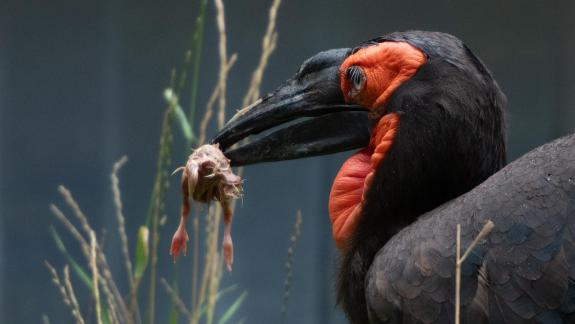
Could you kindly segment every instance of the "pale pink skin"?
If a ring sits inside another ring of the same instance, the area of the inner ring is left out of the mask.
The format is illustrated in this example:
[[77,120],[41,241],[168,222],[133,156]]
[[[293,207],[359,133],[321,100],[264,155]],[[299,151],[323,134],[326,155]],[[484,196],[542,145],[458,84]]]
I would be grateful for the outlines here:
[[222,245],[223,245],[224,258],[228,272],[232,272],[233,256],[233,243],[231,235],[232,218],[233,216],[232,211],[229,205],[229,202],[220,202],[224,213],[224,233]]
[[185,226],[186,226],[186,222],[189,212],[190,207],[189,204],[189,194],[188,177],[185,171],[182,176],[181,186],[183,199],[182,200],[180,220],[179,225],[176,231],[173,236],[170,251],[170,255],[172,255],[174,263],[178,256],[180,250],[182,250],[183,255],[185,256],[187,251],[187,246],[186,244],[189,239]]
[[217,145],[204,145],[196,150],[189,158],[185,167],[178,168],[183,170],[181,186],[182,194],[182,202],[180,220],[179,226],[173,237],[170,252],[175,262],[181,249],[186,256],[186,244],[189,238],[185,228],[188,215],[190,208],[189,201],[190,197],[197,201],[207,203],[214,199],[219,201],[224,214],[224,233],[222,245],[227,270],[231,272],[233,261],[233,244],[231,234],[231,227],[233,215],[231,207],[231,201],[241,195],[241,179],[232,173],[229,163]]

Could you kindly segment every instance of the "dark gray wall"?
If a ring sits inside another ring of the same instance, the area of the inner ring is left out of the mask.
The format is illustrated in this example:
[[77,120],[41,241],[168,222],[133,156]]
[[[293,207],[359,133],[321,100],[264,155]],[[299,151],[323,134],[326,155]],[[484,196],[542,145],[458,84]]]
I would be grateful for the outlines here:
[[[48,237],[48,225],[57,223],[48,212],[49,202],[60,202],[55,186],[65,183],[74,193],[97,228],[108,228],[107,247],[118,245],[109,188],[109,173],[112,163],[124,153],[131,159],[121,176],[129,232],[133,233],[144,217],[155,168],[160,121],[164,105],[161,94],[168,81],[171,66],[178,66],[189,40],[198,1],[37,1],[1,0],[0,5],[0,323],[30,323],[40,321],[41,314],[48,314],[54,323],[71,322],[68,310],[63,306],[43,264],[44,259],[60,266],[65,262]],[[269,91],[295,72],[304,59],[323,49],[349,46],[387,32],[406,29],[442,30],[459,36],[488,64],[509,98],[509,155],[512,160],[535,146],[575,130],[575,66],[571,55],[575,52],[574,5],[572,1],[439,1],[327,1],[285,0],[278,17],[279,41],[264,80],[263,92]],[[335,323],[343,320],[335,306],[333,286],[337,253],[331,240],[326,207],[330,183],[347,154],[247,168],[244,204],[237,212],[234,235],[237,252],[233,275],[225,274],[224,286],[235,283],[250,293],[240,315],[249,323],[268,323],[279,320],[287,245],[297,207],[302,209],[304,217],[302,235],[296,250],[292,295],[287,321],[295,323]],[[237,109],[258,56],[270,1],[227,1],[228,50],[240,55],[230,77],[228,114]],[[207,22],[200,102],[206,101],[217,75],[217,40],[211,2]],[[160,276],[169,276],[173,270],[167,251],[170,237],[177,223],[178,193],[172,189],[169,198],[169,220],[163,230]],[[189,282],[189,258],[184,258],[178,274],[184,291]],[[118,249],[109,249],[114,264],[123,281]],[[160,289],[161,303],[158,313],[165,319],[168,301]]]
[[[3,162],[5,159],[4,155],[5,153],[3,142],[6,135],[7,134],[5,125],[4,108],[6,104],[5,99],[6,88],[5,86],[6,70],[4,62],[4,57],[0,54],[0,194],[0,260],[2,261],[2,265],[0,265],[0,291],[5,291],[4,276],[4,268],[3,264],[5,263],[4,254],[4,239],[5,235],[4,228],[4,219],[5,215],[4,200],[5,184],[3,180]],[[0,293],[0,319],[3,319],[4,309],[4,294]],[[3,42],[0,41],[0,51],[4,50]],[[1,22],[0,26],[2,26]]]

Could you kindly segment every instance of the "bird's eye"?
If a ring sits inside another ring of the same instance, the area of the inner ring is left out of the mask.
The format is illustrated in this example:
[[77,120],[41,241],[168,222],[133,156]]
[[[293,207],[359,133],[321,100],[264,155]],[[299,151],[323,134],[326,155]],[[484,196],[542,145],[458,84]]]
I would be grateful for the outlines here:
[[351,87],[350,91],[349,96],[352,97],[356,96],[363,88],[365,84],[365,76],[363,71],[360,67],[356,66],[352,66],[346,69],[346,79],[351,83]]

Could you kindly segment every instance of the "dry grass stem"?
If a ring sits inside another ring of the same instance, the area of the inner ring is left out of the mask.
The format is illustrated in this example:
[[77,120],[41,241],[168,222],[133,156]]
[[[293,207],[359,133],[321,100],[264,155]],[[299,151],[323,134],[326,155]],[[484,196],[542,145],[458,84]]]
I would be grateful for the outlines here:
[[[214,256],[212,268],[212,272],[210,276],[210,281],[208,293],[208,298],[206,308],[206,324],[212,324],[214,315],[216,302],[217,298],[217,294],[219,290],[223,266],[223,255],[216,251]],[[217,248],[217,242],[216,245]]]
[[181,299],[177,292],[171,287],[165,278],[161,278],[160,281],[166,292],[170,297],[172,301],[176,306],[180,312],[182,314],[188,319],[190,319],[192,315],[185,305],[185,304]]
[[79,311],[74,306],[69,296],[68,291],[65,285],[61,282],[58,274],[56,269],[49,263],[45,260],[45,264],[52,277],[52,281],[58,289],[60,293],[65,304],[70,308],[72,315],[77,323],[84,323],[84,320],[81,315]]
[[70,308],[72,315],[76,321],[76,324],[84,324],[84,318],[82,318],[82,314],[78,305],[78,302],[74,293],[70,279],[70,276],[67,264],[64,268],[64,283],[60,282],[60,277],[58,276],[58,272],[48,261],[44,261],[48,270],[52,276],[52,281],[56,286],[62,295],[62,299],[66,305]]
[[63,278],[64,282],[71,306],[73,309],[73,315],[75,315],[76,320],[78,324],[83,324],[84,323],[84,319],[82,317],[79,305],[72,285],[70,278],[68,265],[66,265],[63,270]]
[[[204,115],[200,123],[199,136],[198,145],[204,145],[207,134],[207,128],[212,115],[213,115],[213,107],[216,101],[219,97],[221,92],[220,83],[218,82],[213,91],[207,103]],[[234,53],[230,58],[226,66],[226,75],[236,62],[237,60],[237,54]]]
[[281,311],[282,317],[282,322],[285,322],[287,313],[287,307],[289,299],[291,287],[291,283],[293,272],[293,268],[294,254],[295,246],[300,235],[301,229],[302,217],[301,210],[298,210],[296,214],[296,220],[295,220],[290,239],[286,264],[286,276],[284,282],[284,292]]
[[195,324],[199,323],[201,313],[199,311],[206,300],[206,296],[208,300],[210,299],[206,295],[210,290],[212,280],[216,279],[213,277],[214,267],[218,267],[218,240],[219,226],[221,218],[221,209],[217,205],[213,208],[210,207],[208,213],[206,221],[206,251],[204,257],[204,266],[202,278],[198,296],[197,303],[194,307],[193,317],[190,321],[191,324]]
[[67,188],[62,185],[59,185],[58,189],[64,199],[80,223],[86,235],[88,236],[90,235],[91,227],[86,216],[82,211],[78,203],[76,202],[71,193]]
[[[86,216],[82,211],[78,204],[69,190],[61,185],[57,188],[70,208],[80,223],[87,236],[90,236],[93,230],[90,225]],[[114,282],[111,276],[111,272],[109,271],[109,267],[104,254],[100,250],[96,241],[96,246],[98,258],[98,262],[104,269],[103,273],[107,281],[115,286]],[[83,246],[89,247],[89,246],[85,239],[81,235],[77,237]],[[71,229],[76,227],[71,227],[67,226],[73,235],[77,236],[80,232],[76,230],[78,234],[74,234]],[[89,252],[87,255],[89,261],[91,255]],[[121,296],[118,291],[116,296]],[[67,223],[71,224],[68,219]],[[59,216],[56,214],[57,218]],[[83,238],[80,240],[79,238]]]
[[112,191],[116,214],[116,218],[118,222],[118,228],[125,264],[127,275],[131,289],[133,290],[134,282],[133,269],[129,252],[128,240],[125,228],[125,218],[123,212],[123,206],[121,198],[121,193],[119,185],[118,171],[124,166],[128,159],[127,156],[124,156],[114,164],[110,177],[111,181],[111,189]]
[[[110,285],[110,279],[103,276],[100,270],[98,276],[100,287],[104,293],[104,294],[109,305],[109,314],[111,318],[116,318],[116,322],[120,323],[132,323],[133,321],[131,317],[128,313],[123,299],[116,287],[115,282],[112,281]],[[100,261],[97,258],[98,266]],[[96,254],[98,257],[98,249]],[[110,288],[111,285],[114,288]]]
[[490,232],[494,228],[494,223],[490,220],[488,220],[482,229],[475,238],[469,246],[465,252],[462,257],[460,257],[461,245],[461,228],[460,224],[457,224],[456,235],[456,258],[455,281],[456,290],[455,293],[455,324],[460,324],[460,315],[461,283],[461,266],[467,257],[480,241],[484,239]]
[[482,229],[467,249],[463,255],[458,261],[460,264],[464,262],[473,249],[486,235],[490,233],[494,226],[494,223],[490,220],[488,220]]
[[252,75],[250,85],[246,94],[243,100],[242,107],[245,107],[256,101],[260,96],[260,88],[264,73],[268,63],[269,58],[276,48],[278,35],[276,29],[276,23],[277,13],[282,0],[273,0],[269,10],[268,24],[266,30],[266,32],[262,40],[262,50],[259,62]]
[[[99,246],[97,241],[95,241],[96,247],[97,262],[101,270],[103,278],[102,285],[108,285],[110,290],[114,296],[114,300],[118,308],[121,321],[128,323],[133,323],[133,321],[124,302],[122,295],[116,285],[105,255]],[[90,236],[90,232],[93,231],[86,216],[81,209],[71,193],[66,187],[61,185],[57,188],[81,225],[87,236]],[[85,239],[82,239],[86,246],[89,246]],[[88,260],[90,260],[90,255],[88,252]]]
[[133,268],[129,251],[128,239],[125,228],[125,217],[123,213],[123,206],[119,184],[118,172],[125,164],[128,160],[127,156],[124,156],[114,163],[110,176],[111,182],[111,190],[113,194],[113,198],[115,207],[116,217],[118,224],[118,230],[121,242],[122,252],[130,289],[129,300],[129,308],[131,316],[135,316],[138,312],[137,299],[137,293],[139,282],[137,283],[134,277]]
[[[218,235],[221,218],[221,208],[211,208],[208,214],[206,228],[207,232],[205,262],[201,284],[193,305],[193,313],[190,323],[195,324],[199,322],[199,310],[207,298],[208,303],[207,322],[210,323],[213,318],[213,310],[221,273],[222,260],[218,255]],[[204,144],[207,128],[212,112],[212,107],[218,97],[220,100],[220,108],[218,122],[219,129],[223,127],[225,119],[225,85],[227,72],[223,69],[225,61],[225,32],[223,4],[221,0],[215,0],[218,18],[218,29],[220,33],[220,72],[225,71],[226,74],[220,73],[219,82],[208,102],[205,114],[200,127],[199,144]],[[262,54],[258,65],[252,76],[251,83],[243,101],[244,106],[257,99],[262,78],[270,56],[276,47],[277,35],[275,28],[275,23],[280,1],[274,0],[270,9],[268,25],[262,44]],[[241,177],[244,169],[240,168],[237,173]],[[233,201],[231,209],[235,210],[235,201]],[[232,66],[228,63],[227,70]],[[223,92],[221,87],[222,83],[224,85]]]
[[[96,261],[99,268],[98,277],[100,281],[100,285],[104,287],[108,290],[113,297],[114,302],[117,307],[117,313],[119,317],[118,319],[123,323],[133,323],[133,319],[128,311],[122,295],[119,290],[116,284],[112,274],[104,252],[100,248],[97,240],[94,241],[95,249]],[[91,263],[92,253],[90,253],[90,261]]]
[[460,298],[461,276],[461,263],[459,262],[460,258],[461,234],[461,228],[460,224],[457,224],[456,235],[456,258],[455,281],[456,288],[455,295],[455,324],[460,324]]
[[199,209],[196,205],[195,211],[195,215],[192,221],[193,241],[193,248],[192,263],[192,295],[191,299],[192,311],[196,312],[197,296],[197,285],[199,265],[199,234],[200,236],[199,225],[200,221],[199,216]]
[[[160,145],[157,163],[156,175],[152,191],[147,219],[150,224],[151,242],[149,258],[149,276],[147,312],[147,323],[153,324],[155,320],[156,291],[157,279],[158,250],[160,238],[159,230],[160,226],[160,218],[163,211],[163,200],[164,194],[169,185],[167,168],[170,164],[171,155],[172,135],[171,126],[175,116],[175,107],[169,103],[163,116],[160,140]],[[176,82],[176,73],[173,69],[170,84],[170,88],[174,89]]]
[[[242,107],[235,115],[239,115],[248,110],[255,104],[260,96],[261,83],[271,55],[276,48],[278,35],[276,27],[277,12],[281,3],[281,0],[273,0],[269,10],[268,23],[265,34],[262,40],[262,50],[259,62],[256,68],[252,74],[250,84],[246,93],[243,98]],[[243,173],[244,169],[240,167],[236,173],[240,178],[243,178]],[[237,203],[234,199],[231,204],[231,209],[233,213]]]
[[99,285],[99,278],[98,267],[96,259],[97,259],[96,238],[95,232],[91,230],[90,235],[91,256],[90,263],[92,274],[93,292],[93,296],[95,304],[95,309],[97,321],[98,324],[102,324],[102,317],[100,300]]
[[[101,287],[105,297],[106,297],[106,302],[108,306],[108,314],[110,321],[111,324],[118,323],[120,323],[119,318],[118,311],[116,306],[114,297],[107,285],[103,284],[102,283]],[[103,282],[102,277],[100,277],[100,282]]]
[[69,220],[59,208],[53,204],[50,205],[50,210],[55,216],[64,226],[78,242],[86,258],[89,259],[89,245],[85,239],[79,231]]
[[102,285],[109,285],[110,291],[114,297],[115,302],[118,307],[118,311],[119,319],[122,323],[134,323],[133,319],[124,301],[123,297],[118,288],[114,280],[105,256],[105,255],[98,246],[96,241],[96,249],[97,261],[102,273],[104,280],[102,281]]
[[224,5],[222,0],[214,0],[216,11],[216,17],[219,39],[219,43],[218,50],[219,48],[220,67],[218,85],[219,83],[219,102],[218,125],[219,129],[223,128],[225,121],[226,90],[227,80],[227,68],[228,64],[227,51],[227,37],[225,27],[225,12]]
[[[137,297],[139,281],[135,278],[134,265],[131,261],[128,238],[118,175],[119,171],[127,161],[125,155],[114,164],[110,177],[112,191],[124,265],[129,283],[129,309],[124,294],[120,293],[103,250],[103,241],[97,238],[88,218],[67,188],[61,185],[57,188],[73,215],[69,218],[55,205],[50,206],[51,211],[78,243],[91,271],[92,293],[94,299],[97,324],[107,321],[112,324],[121,323],[133,324],[139,317]],[[194,236],[193,243],[192,306],[187,308],[174,288],[163,277],[160,281],[178,309],[192,324],[196,324],[202,321],[209,324],[213,322],[218,293],[223,270],[224,257],[220,250],[219,228],[222,222],[223,213],[220,205],[209,208],[205,223],[205,238],[200,228],[200,218],[198,210],[192,222]],[[175,108],[170,105],[166,110],[163,121],[157,170],[150,205],[148,219],[151,224],[151,245],[148,263],[150,284],[148,298],[147,321],[153,324],[155,317],[157,271],[160,217],[163,211],[163,195],[167,186],[167,168],[170,164],[170,152],[172,143],[171,128]],[[205,144],[207,137],[207,129],[217,105],[217,125],[220,130],[226,121],[226,102],[227,80],[230,70],[237,61],[237,54],[228,56],[226,28],[225,23],[225,9],[223,0],[214,0],[218,37],[219,70],[217,83],[207,103],[204,115],[199,126],[198,145]],[[248,89],[243,99],[244,106],[254,102],[260,95],[260,88],[264,72],[277,43],[276,18],[282,0],[273,0],[269,10],[269,20],[262,42],[262,52],[258,63],[252,74]],[[54,282],[77,323],[84,323],[70,278],[68,265],[64,268],[62,279],[52,266],[46,263]],[[292,237],[292,245],[288,251],[288,283],[291,277],[291,266],[293,254],[293,245],[297,239],[302,216],[298,213]],[[176,75],[174,71],[170,88],[180,91],[187,77],[187,71],[183,71],[176,83]],[[185,62],[187,68],[191,61],[190,52],[187,52]],[[205,239],[205,246],[200,252],[201,243]],[[238,175],[242,174],[244,169],[238,169]],[[235,209],[235,200],[231,210]],[[47,323],[47,316],[42,319]]]
[[[78,242],[84,255],[89,264],[92,255],[90,250],[90,246],[86,240],[79,231],[70,221],[60,209],[56,205],[50,204],[50,210],[55,216],[64,226]],[[118,304],[116,300],[120,293],[117,293],[115,297],[111,292],[107,283],[109,281],[100,274],[99,273],[99,277],[101,284],[102,288],[108,300],[110,311],[110,317],[116,316],[117,311],[114,305]]]

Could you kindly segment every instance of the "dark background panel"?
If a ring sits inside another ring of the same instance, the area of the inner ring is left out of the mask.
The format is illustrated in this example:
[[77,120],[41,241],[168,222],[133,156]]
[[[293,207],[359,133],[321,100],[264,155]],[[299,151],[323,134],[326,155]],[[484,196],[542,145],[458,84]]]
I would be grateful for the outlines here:
[[[198,1],[37,1],[1,0],[0,10],[0,323],[37,323],[43,314],[49,315],[53,323],[72,322],[68,311],[62,303],[42,262],[47,260],[61,267],[65,261],[49,239],[48,226],[57,223],[47,209],[51,202],[62,204],[55,188],[62,183],[70,188],[97,229],[106,228],[108,252],[120,282],[124,280],[109,184],[109,174],[113,162],[126,153],[130,160],[122,171],[121,177],[128,232],[133,234],[144,218],[153,179],[163,107],[162,91],[168,83],[171,68],[179,66],[190,41]],[[395,30],[414,29],[441,30],[462,38],[491,69],[508,97],[509,153],[510,161],[541,144],[575,130],[575,65],[571,57],[575,51],[574,4],[568,0],[549,3],[541,1],[497,1],[465,2],[449,0],[435,1],[318,1],[292,0],[283,2],[278,15],[279,42],[262,84],[262,93],[268,92],[295,72],[303,60],[321,50],[352,46],[362,41]],[[287,317],[287,323],[328,323],[345,322],[335,306],[334,282],[337,253],[332,242],[326,203],[333,176],[349,153],[332,156],[246,168],[245,198],[237,213],[234,231],[236,258],[233,275],[225,274],[223,285],[237,284],[250,293],[239,315],[249,323],[267,323],[280,320],[287,249],[296,209],[303,210],[302,234],[296,248],[291,297]],[[259,54],[270,1],[226,1],[228,53],[238,52],[238,61],[228,80],[228,116],[238,109]],[[218,60],[213,4],[208,5],[199,100],[203,108],[217,78]],[[159,275],[170,277],[174,271],[167,252],[171,235],[177,223],[179,197],[174,176],[168,198],[168,220],[162,231]],[[177,272],[183,292],[189,285],[189,257],[182,260]],[[159,288],[158,320],[168,313],[169,300]],[[186,151],[174,155],[173,168],[185,160]],[[176,146],[181,148],[181,138],[176,130]],[[80,299],[88,301],[85,292]]]

